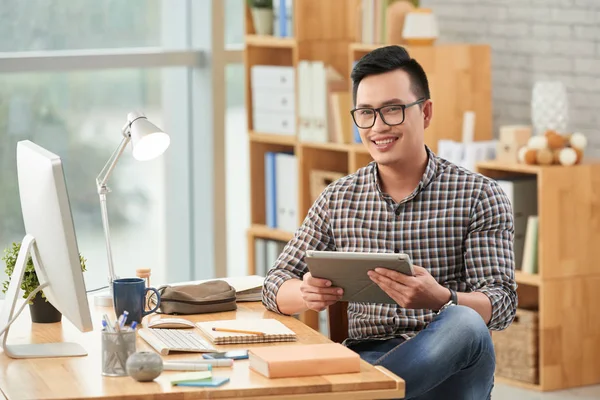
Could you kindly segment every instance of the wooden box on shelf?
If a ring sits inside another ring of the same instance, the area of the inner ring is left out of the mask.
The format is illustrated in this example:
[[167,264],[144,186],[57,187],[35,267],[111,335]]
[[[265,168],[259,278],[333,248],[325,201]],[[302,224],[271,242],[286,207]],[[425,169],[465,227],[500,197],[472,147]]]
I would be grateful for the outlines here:
[[[597,266],[600,256],[600,162],[586,161],[579,165],[569,167],[559,166],[536,166],[495,161],[477,163],[477,171],[496,180],[517,175],[535,175],[537,180],[538,217],[539,221],[538,240],[538,274],[532,275],[517,271],[519,306],[529,310],[536,309],[538,314],[537,343],[537,358],[537,372],[534,383],[527,383],[517,379],[498,376],[498,381],[544,391],[563,389],[600,383],[600,323],[597,317],[597,306],[600,302],[600,270]],[[520,338],[513,334],[512,341],[522,340],[521,346],[524,350],[531,342],[527,335]],[[504,359],[506,355],[499,348],[497,357]],[[492,337],[503,333],[494,331]]]

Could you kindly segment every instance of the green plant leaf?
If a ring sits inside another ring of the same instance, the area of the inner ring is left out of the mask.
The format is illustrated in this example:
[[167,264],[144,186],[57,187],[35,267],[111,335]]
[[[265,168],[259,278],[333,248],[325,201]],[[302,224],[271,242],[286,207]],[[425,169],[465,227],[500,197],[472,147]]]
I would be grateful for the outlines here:
[[[4,254],[2,259],[5,263],[5,272],[8,278],[7,280],[2,283],[2,292],[5,293],[7,292],[21,246],[21,243],[14,242],[11,246],[4,249]],[[23,298],[26,299],[30,294],[33,291],[40,285],[31,256],[29,256],[27,262],[21,286],[22,291],[23,289]],[[82,271],[86,271],[86,260],[81,254],[79,255]],[[42,290],[42,296],[45,300],[45,295]],[[32,304],[31,299],[29,304]]]

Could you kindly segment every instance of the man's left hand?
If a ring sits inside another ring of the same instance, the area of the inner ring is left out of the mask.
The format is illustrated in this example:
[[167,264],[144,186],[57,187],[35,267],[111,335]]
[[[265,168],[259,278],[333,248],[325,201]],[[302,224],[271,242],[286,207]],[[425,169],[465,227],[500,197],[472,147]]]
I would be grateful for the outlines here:
[[399,272],[384,268],[376,268],[372,271],[368,272],[370,278],[374,282],[402,307],[409,309],[427,309],[438,310],[446,303],[450,300],[450,293],[448,289],[440,285],[430,273],[424,268],[419,266],[413,265],[415,276],[409,276]]

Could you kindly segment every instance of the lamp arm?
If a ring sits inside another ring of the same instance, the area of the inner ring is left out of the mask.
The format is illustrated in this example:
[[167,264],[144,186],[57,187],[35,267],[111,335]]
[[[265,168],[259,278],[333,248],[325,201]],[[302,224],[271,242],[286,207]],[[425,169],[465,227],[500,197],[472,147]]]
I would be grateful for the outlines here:
[[101,191],[107,192],[108,190],[106,184],[112,172],[130,140],[130,135],[124,132],[124,137],[117,149],[113,153],[105,165],[96,179],[97,188],[99,195]]
[[111,174],[129,142],[131,137],[127,128],[131,125],[127,124],[123,129],[123,139],[117,148],[113,153],[96,179],[97,189],[100,201],[102,219],[105,236],[109,274],[108,279],[110,292],[112,298],[112,283],[117,277],[114,268],[110,236],[110,232],[106,200],[106,196],[109,190],[106,184]]

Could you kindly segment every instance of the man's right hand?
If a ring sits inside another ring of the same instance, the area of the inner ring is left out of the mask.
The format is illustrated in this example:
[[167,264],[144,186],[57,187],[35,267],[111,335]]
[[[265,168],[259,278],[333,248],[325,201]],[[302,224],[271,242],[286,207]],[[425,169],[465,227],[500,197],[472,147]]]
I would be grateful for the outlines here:
[[315,278],[308,271],[303,277],[303,279],[300,288],[302,298],[307,308],[316,311],[321,311],[340,300],[343,294],[343,289],[336,287],[331,287],[331,282],[325,279]]

